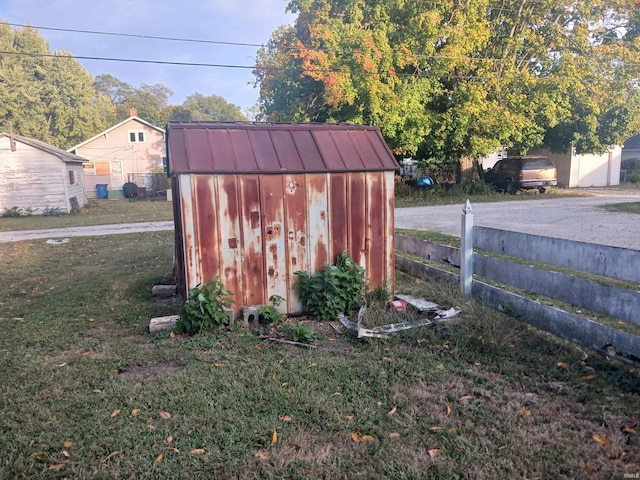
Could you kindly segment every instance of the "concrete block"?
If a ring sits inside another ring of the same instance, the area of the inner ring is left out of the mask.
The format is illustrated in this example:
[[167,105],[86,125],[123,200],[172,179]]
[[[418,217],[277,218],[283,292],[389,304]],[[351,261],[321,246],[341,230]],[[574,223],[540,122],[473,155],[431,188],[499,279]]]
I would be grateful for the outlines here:
[[229,325],[233,325],[235,323],[236,319],[236,314],[234,310],[230,308],[225,308],[224,310],[227,315],[228,315],[229,319]]
[[257,324],[259,319],[259,312],[261,305],[248,305],[242,307],[242,311],[243,317],[244,327],[248,327],[252,323]]
[[177,285],[154,285],[152,288],[152,295],[158,297],[168,297],[175,296],[177,291]]
[[149,329],[150,333],[158,332],[164,330],[171,330],[176,322],[180,320],[180,315],[169,315],[171,316],[158,317],[150,319]]

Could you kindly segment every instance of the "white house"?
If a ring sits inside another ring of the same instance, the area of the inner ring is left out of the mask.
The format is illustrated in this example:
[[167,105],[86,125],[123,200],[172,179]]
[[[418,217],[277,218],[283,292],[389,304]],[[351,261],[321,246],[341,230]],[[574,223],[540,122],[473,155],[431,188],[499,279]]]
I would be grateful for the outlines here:
[[17,207],[21,209],[31,209],[35,213],[42,213],[46,211],[58,211],[62,213],[69,213],[85,205],[86,199],[83,182],[83,164],[86,159],[38,140],[6,133],[0,133],[0,211]]

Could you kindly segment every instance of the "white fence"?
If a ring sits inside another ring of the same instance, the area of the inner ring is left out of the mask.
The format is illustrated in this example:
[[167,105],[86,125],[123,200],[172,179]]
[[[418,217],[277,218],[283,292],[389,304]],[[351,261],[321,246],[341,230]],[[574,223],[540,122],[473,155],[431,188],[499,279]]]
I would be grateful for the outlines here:
[[[573,342],[630,363],[640,364],[640,337],[623,330],[626,324],[631,324],[630,329],[640,326],[640,297],[639,286],[635,284],[640,282],[640,251],[565,240],[474,226],[470,207],[467,203],[463,211],[462,226],[462,248],[449,247],[402,235],[395,235],[395,249],[435,262],[460,267],[460,275],[396,254],[396,267],[416,277],[436,277],[460,283],[462,292],[478,301],[498,309],[511,311],[523,321]],[[621,323],[618,329],[516,294],[482,281],[480,278],[540,295],[572,305],[578,309],[612,317]],[[631,283],[619,287],[575,275],[579,271],[611,278]],[[562,271],[530,265],[530,261],[557,267]]]

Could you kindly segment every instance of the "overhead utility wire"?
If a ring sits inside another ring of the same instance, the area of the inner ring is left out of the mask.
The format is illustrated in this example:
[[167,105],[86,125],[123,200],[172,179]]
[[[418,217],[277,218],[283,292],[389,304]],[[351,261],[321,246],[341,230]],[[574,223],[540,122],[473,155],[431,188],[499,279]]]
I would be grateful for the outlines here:
[[259,47],[264,47],[264,44],[258,44],[238,42],[219,41],[198,39],[192,39],[173,37],[169,37],[135,34],[110,32],[61,28],[53,27],[35,26],[33,25],[10,23],[5,24],[16,27],[26,27],[41,30],[46,30],[76,33],[91,34],[109,36],[117,36],[135,38],[149,39],[170,41],[185,42],[236,46]]

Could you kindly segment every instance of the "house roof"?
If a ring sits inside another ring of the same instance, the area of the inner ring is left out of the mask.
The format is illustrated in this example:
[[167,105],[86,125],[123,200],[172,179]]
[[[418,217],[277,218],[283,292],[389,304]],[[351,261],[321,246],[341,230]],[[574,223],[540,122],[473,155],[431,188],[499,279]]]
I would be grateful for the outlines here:
[[4,132],[0,133],[0,137],[12,138],[16,141],[51,154],[57,157],[64,162],[69,163],[85,163],[89,161],[84,158],[59,148],[36,139],[29,138],[14,134],[13,135]]
[[624,147],[625,149],[634,150],[640,150],[640,134],[634,136],[630,138],[626,141],[624,143]]
[[198,122],[171,122],[167,125],[170,174],[200,173],[311,173],[395,170],[399,168],[395,158],[377,128],[368,126],[337,124],[281,124]]
[[141,123],[155,130],[164,134],[164,130],[136,116],[130,116],[130,117],[88,139],[73,147],[67,150],[70,152],[74,151],[83,146],[102,136],[124,125],[129,122],[134,121]]

